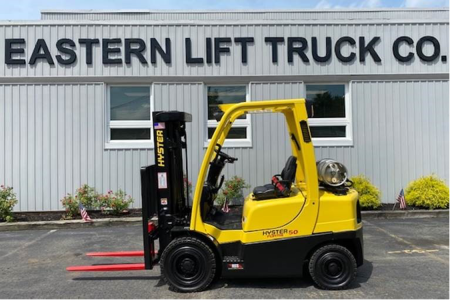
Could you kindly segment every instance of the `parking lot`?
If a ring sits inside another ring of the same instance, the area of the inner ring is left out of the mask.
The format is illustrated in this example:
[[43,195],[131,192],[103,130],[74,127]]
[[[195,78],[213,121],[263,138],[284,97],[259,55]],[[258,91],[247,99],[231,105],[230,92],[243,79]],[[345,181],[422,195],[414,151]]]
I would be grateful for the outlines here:
[[70,273],[65,271],[66,267],[71,265],[102,264],[116,262],[141,262],[143,258],[91,258],[84,256],[84,252],[101,251],[142,250],[141,226],[115,227],[95,227],[86,229],[17,231],[13,232],[0,232],[0,298],[7,298],[449,298],[449,218],[427,218],[422,219],[373,220],[364,221],[365,263],[358,270],[357,279],[351,289],[344,291],[325,291],[315,288],[309,278],[232,280],[220,280],[205,292],[190,294],[177,294],[170,291],[160,279],[158,267],[151,271],[122,272],[118,273]]

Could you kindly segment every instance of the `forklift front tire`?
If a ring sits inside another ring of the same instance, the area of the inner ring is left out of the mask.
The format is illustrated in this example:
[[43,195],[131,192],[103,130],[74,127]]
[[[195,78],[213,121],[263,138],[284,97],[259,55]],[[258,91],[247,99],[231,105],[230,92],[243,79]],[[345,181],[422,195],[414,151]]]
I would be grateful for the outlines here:
[[212,249],[206,244],[197,238],[191,237],[181,237],[173,240],[168,245],[161,255],[160,266],[163,280],[168,284],[170,289],[176,292],[198,292],[207,288],[211,283],[215,277],[217,269],[217,264],[215,256]]
[[353,281],[356,275],[357,266],[356,261],[352,253],[345,247],[335,244],[330,244],[323,246],[316,250],[311,257],[309,263],[309,272],[313,280],[319,288],[329,290],[339,290],[346,289]]

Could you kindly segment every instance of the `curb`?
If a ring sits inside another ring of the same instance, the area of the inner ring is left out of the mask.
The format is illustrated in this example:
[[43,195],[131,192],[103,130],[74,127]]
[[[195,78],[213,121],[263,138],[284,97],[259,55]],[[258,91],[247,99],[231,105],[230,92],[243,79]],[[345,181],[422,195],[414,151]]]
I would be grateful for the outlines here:
[[117,226],[121,226],[134,225],[142,222],[142,219],[139,217],[131,217],[127,218],[114,218],[96,219],[92,222],[85,222],[82,220],[72,220],[50,221],[19,222],[15,223],[0,223],[0,232],[5,231],[31,230],[52,229],[64,229],[83,228],[98,227]]
[[369,219],[367,220],[376,219],[395,219],[418,218],[430,218],[445,217],[449,217],[449,210],[440,209],[438,210],[424,210],[390,211],[362,211],[362,220]]
[[[65,229],[99,227],[118,226],[127,226],[139,224],[143,221],[140,217],[131,217],[127,218],[118,218],[96,219],[92,222],[85,222],[81,220],[44,221],[8,223],[0,223],[0,232],[8,231],[31,230],[40,230]],[[413,210],[409,211],[362,211],[362,220],[385,219],[395,219],[418,218],[426,218],[449,217],[449,210]],[[155,218],[151,221],[157,224],[157,219]]]

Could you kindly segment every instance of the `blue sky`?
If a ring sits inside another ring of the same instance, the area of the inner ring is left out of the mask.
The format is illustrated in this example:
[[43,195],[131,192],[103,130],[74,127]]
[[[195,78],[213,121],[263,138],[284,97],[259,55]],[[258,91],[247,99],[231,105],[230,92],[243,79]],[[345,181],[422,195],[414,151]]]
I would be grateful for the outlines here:
[[393,7],[449,7],[449,0],[319,0],[315,1],[311,0],[225,0],[218,1],[208,0],[115,0],[0,0],[0,20],[25,19],[40,19],[40,9],[156,9],[154,10],[163,9],[309,9],[370,8]]

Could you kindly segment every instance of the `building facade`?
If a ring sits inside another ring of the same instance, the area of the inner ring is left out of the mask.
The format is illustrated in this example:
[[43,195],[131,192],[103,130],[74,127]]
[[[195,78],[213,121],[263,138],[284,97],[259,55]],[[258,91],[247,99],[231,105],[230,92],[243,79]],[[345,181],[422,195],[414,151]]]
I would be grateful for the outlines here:
[[[140,207],[140,167],[154,162],[151,111],[178,110],[192,113],[193,121],[188,127],[189,163],[190,177],[194,185],[205,149],[216,125],[211,115],[219,103],[295,98],[306,98],[317,159],[334,158],[346,165],[351,175],[364,174],[382,191],[382,202],[393,203],[401,188],[420,176],[435,174],[449,183],[449,73],[448,61],[449,9],[390,9],[386,10],[264,11],[43,11],[41,21],[0,21],[0,90],[0,184],[13,186],[19,199],[15,211],[39,211],[62,210],[61,198],[86,183],[101,191],[122,189],[135,198],[134,207]],[[235,175],[244,177],[252,187],[269,182],[272,175],[279,173],[290,152],[290,146],[283,118],[275,115],[250,115],[235,122],[224,150],[240,160],[225,169],[226,178]]]

